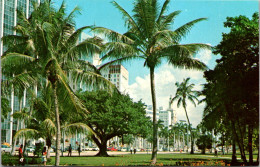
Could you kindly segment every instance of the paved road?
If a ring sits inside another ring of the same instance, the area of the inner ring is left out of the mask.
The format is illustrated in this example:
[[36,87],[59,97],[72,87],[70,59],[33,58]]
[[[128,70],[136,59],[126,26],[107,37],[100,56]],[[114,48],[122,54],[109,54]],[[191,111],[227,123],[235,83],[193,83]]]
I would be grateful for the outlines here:
[[[131,154],[130,152],[114,151],[107,151],[108,155],[120,155]],[[97,151],[84,151],[79,155],[84,156],[93,156],[97,154],[99,152]],[[158,154],[170,154],[179,153],[181,152],[158,152]],[[78,152],[76,151],[72,151],[72,156],[79,156]],[[147,154],[147,152],[138,152],[135,154]],[[63,154],[64,156],[68,156],[68,152],[64,152]],[[50,152],[51,156],[55,156],[55,154],[53,151],[51,154]],[[28,154],[31,156],[34,154],[30,153]],[[153,152],[148,152],[148,154],[150,154]]]

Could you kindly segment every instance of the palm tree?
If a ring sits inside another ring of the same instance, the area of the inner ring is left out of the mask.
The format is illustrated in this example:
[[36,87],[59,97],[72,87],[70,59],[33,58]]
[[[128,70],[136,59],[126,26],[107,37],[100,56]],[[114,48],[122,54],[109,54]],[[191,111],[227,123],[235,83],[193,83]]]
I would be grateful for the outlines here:
[[[75,24],[73,20],[75,13],[79,10],[76,7],[68,16],[65,12],[65,6],[64,2],[57,11],[54,9],[49,1],[46,1],[39,6],[34,5],[34,10],[30,18],[28,19],[22,14],[19,15],[19,23],[16,27],[17,35],[11,35],[3,38],[4,43],[8,46],[7,52],[1,57],[3,66],[8,67],[5,71],[7,73],[12,73],[12,71],[18,71],[23,68],[27,75],[42,84],[50,85],[51,90],[51,95],[54,100],[56,139],[56,154],[55,165],[58,166],[60,161],[60,142],[61,136],[60,109],[62,108],[69,112],[87,113],[87,112],[82,103],[73,92],[69,85],[68,75],[73,76],[74,82],[85,81],[83,82],[87,85],[95,86],[94,83],[98,84],[99,88],[107,89],[112,89],[111,83],[103,78],[102,76],[85,70],[87,64],[83,67],[84,62],[80,61],[82,53],[88,55],[95,52],[99,52],[100,49],[99,42],[94,38],[87,39],[80,43],[78,43],[79,36],[84,29],[90,28],[90,26],[83,27],[79,29],[75,30]],[[27,81],[27,77],[23,80]]]
[[200,48],[210,48],[209,45],[199,43],[185,44],[181,44],[181,40],[185,37],[193,26],[194,24],[207,19],[205,18],[200,18],[189,22],[174,30],[171,30],[174,20],[181,11],[175,11],[168,14],[166,13],[170,0],[166,0],[160,8],[158,0],[135,0],[134,3],[133,14],[132,16],[115,1],[113,3],[116,8],[120,11],[123,16],[128,31],[123,35],[103,27],[98,27],[94,28],[95,33],[103,33],[109,42],[105,46],[107,52],[102,59],[110,59],[114,60],[118,63],[135,59],[140,59],[144,60],[144,66],[149,68],[150,72],[151,89],[151,93],[153,108],[153,147],[151,164],[155,164],[157,155],[157,130],[158,132],[156,116],[156,99],[154,75],[155,68],[159,66],[164,62],[179,68],[206,70],[206,65],[193,57]]
[[194,152],[193,147],[193,138],[191,126],[187,111],[186,109],[187,105],[186,100],[188,100],[194,104],[196,107],[195,99],[198,103],[198,101],[197,97],[198,91],[193,91],[192,89],[194,88],[194,84],[190,84],[188,83],[190,79],[191,78],[185,78],[182,83],[176,82],[175,84],[177,87],[176,95],[175,96],[171,101],[172,104],[175,100],[179,101],[177,103],[177,107],[180,107],[181,103],[185,111],[187,121],[188,121],[189,130],[190,130],[192,144],[191,145],[191,154],[195,153]]

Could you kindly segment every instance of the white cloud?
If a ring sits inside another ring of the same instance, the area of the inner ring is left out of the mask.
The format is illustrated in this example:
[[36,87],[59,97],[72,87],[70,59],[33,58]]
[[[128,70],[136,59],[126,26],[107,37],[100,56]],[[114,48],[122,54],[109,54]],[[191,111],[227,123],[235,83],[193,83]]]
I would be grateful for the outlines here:
[[203,49],[199,51],[197,57],[197,58],[207,65],[208,65],[209,62],[212,57],[212,51],[208,49]]
[[[167,109],[169,104],[169,99],[170,95],[174,96],[176,92],[176,88],[175,83],[178,82],[182,82],[184,78],[191,77],[190,83],[195,83],[196,86],[194,88],[197,90],[201,90],[201,85],[199,84],[205,83],[205,79],[203,77],[203,72],[194,70],[174,69],[171,65],[165,64],[159,68],[155,73],[155,85],[156,93],[157,107],[163,106],[164,109]],[[145,78],[137,77],[134,84],[130,85],[128,91],[130,96],[136,101],[142,99],[144,103],[148,105],[152,104],[151,96],[150,83],[150,76],[149,74],[143,77]],[[194,127],[201,121],[203,112],[204,104],[197,105],[195,108],[192,103],[188,102],[187,109],[188,115],[190,120]],[[177,113],[177,120],[186,120],[186,116],[184,110],[181,106],[177,109],[176,101],[173,106]],[[206,56],[203,53],[202,56],[204,55],[204,60],[207,60]]]

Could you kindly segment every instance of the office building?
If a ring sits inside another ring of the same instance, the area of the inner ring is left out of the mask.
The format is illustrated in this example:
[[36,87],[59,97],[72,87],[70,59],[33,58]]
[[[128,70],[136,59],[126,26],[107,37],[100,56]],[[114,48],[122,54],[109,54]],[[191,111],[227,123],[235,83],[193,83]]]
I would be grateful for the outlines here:
[[[43,0],[0,0],[0,39],[4,36],[9,35],[16,35],[16,33],[13,29],[17,24],[17,10],[24,12],[26,17],[28,18],[32,12],[33,10],[33,2],[37,2],[39,5],[39,3],[45,1]],[[17,121],[13,119],[11,115],[15,112],[19,110],[20,103],[23,107],[26,105],[26,92],[24,98],[18,100],[18,97],[14,95],[16,93],[12,91],[9,97],[6,97],[10,99],[11,108],[11,112],[8,116],[8,118],[2,121],[1,119],[1,141],[4,142],[4,141],[11,144],[13,135],[15,133],[17,125]],[[0,40],[0,53],[1,57],[4,52],[5,52],[7,48],[3,46],[3,44],[1,40]]]
[[124,66],[120,65],[109,65],[108,68],[105,69],[101,71],[102,76],[113,83],[121,93],[127,93],[128,85],[129,74],[127,70]]

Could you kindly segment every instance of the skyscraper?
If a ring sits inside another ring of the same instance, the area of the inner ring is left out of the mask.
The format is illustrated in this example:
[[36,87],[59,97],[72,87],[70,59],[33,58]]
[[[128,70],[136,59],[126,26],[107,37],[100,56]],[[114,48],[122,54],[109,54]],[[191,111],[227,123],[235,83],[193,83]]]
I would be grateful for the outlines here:
[[[0,0],[0,40],[3,36],[10,35],[16,35],[14,28],[17,24],[17,10],[24,12],[27,18],[29,17],[33,10],[33,2],[35,2],[39,4],[45,0]],[[14,113],[12,112],[19,110],[19,104],[22,103],[25,105],[25,98],[24,100],[19,102],[18,97],[14,96],[14,92],[13,91],[10,95],[11,112],[8,117],[8,119],[3,122],[2,121],[1,134],[1,141],[5,141],[11,144],[12,144],[12,140],[13,134],[16,128],[16,122],[11,115]],[[1,39],[0,41],[0,53],[1,57],[4,52],[8,49],[4,47]]]
[[112,82],[117,88],[121,93],[127,93],[128,85],[128,80],[129,74],[127,70],[124,66],[120,65],[110,65],[108,68],[101,72],[103,77],[105,78]]

